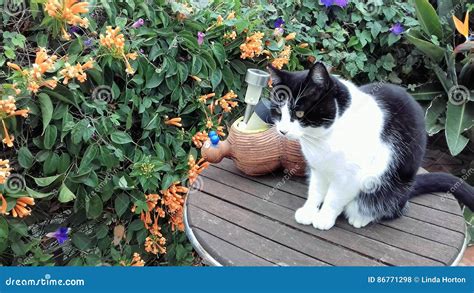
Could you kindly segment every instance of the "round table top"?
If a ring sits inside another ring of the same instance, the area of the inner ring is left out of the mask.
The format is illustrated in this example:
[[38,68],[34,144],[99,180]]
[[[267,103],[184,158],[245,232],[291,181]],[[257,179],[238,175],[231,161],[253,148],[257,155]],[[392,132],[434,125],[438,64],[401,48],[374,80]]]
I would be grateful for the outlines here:
[[237,170],[230,159],[226,159],[219,164],[211,166],[201,174],[193,190],[188,195],[185,206],[185,218],[186,232],[196,250],[207,264],[213,265],[234,266],[439,266],[456,265],[462,256],[466,245],[466,226],[459,203],[451,195],[441,194],[428,194],[417,197],[410,201],[408,213],[404,216],[395,220],[372,224],[360,229],[353,228],[344,218],[338,219],[336,226],[328,231],[322,231],[296,223],[293,212],[304,204],[307,188],[304,178],[289,178],[282,173],[258,177],[250,177]]

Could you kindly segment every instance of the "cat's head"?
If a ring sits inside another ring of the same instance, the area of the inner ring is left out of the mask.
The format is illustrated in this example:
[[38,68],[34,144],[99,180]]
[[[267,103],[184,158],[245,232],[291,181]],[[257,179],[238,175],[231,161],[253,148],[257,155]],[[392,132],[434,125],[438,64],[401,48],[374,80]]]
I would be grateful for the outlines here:
[[337,117],[337,104],[335,95],[337,91],[334,90],[337,85],[335,79],[331,76],[323,63],[317,62],[308,70],[293,72],[284,71],[269,67],[272,78],[273,89],[271,96],[271,113],[273,121],[279,133],[291,139],[299,139],[305,135],[311,137],[318,137],[323,136],[329,132]]

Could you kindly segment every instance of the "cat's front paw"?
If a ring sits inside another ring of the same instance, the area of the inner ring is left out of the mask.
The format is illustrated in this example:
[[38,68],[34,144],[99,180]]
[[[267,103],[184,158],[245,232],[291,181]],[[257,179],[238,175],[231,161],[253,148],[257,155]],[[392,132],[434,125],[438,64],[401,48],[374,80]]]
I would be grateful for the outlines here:
[[369,217],[359,214],[355,214],[348,217],[348,219],[349,224],[350,224],[356,228],[360,228],[364,227],[374,220],[372,219],[374,218]]
[[303,206],[304,207],[299,208],[295,213],[295,218],[296,222],[300,224],[307,225],[311,224],[316,213],[317,213],[317,209]]
[[328,230],[334,226],[336,222],[337,216],[329,215],[329,214],[322,211],[319,211],[313,219],[312,223],[314,228],[321,230]]

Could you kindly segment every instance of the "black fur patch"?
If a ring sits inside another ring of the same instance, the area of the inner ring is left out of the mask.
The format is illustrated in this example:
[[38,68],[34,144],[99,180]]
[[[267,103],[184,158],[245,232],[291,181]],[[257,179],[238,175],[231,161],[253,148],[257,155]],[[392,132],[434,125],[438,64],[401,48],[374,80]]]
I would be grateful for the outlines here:
[[370,194],[362,193],[359,196],[358,202],[362,212],[378,219],[384,219],[397,217],[403,213],[405,205],[409,198],[409,193],[415,180],[416,174],[421,164],[424,154],[426,146],[426,135],[424,117],[424,113],[420,105],[408,94],[404,88],[388,84],[376,83],[360,87],[360,90],[373,96],[385,115],[385,122],[382,134],[382,140],[394,148],[394,156],[389,170],[381,178],[381,186],[377,190]]
[[[317,63],[309,70],[294,72],[281,71],[274,68],[269,68],[273,76],[275,91],[273,95],[277,96],[281,86],[286,86],[291,92],[288,102],[290,109],[291,121],[298,120],[303,127],[330,127],[334,122],[337,116],[343,114],[350,104],[350,95],[346,86],[338,80],[330,75],[322,63]],[[276,99],[272,99],[272,103],[271,112],[274,120],[279,119],[281,114],[279,111],[282,103],[287,102]],[[299,111],[304,113],[303,117],[297,117],[295,113]]]

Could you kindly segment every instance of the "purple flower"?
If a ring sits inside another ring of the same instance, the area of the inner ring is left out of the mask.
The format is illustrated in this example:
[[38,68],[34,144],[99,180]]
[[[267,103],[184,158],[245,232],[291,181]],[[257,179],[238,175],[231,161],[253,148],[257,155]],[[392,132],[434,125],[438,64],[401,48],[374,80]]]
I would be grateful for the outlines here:
[[84,41],[84,46],[86,47],[90,47],[92,46],[93,40],[94,39],[90,38]]
[[334,0],[333,3],[333,5],[336,5],[340,7],[344,7],[348,5],[349,0]]
[[66,227],[59,227],[55,232],[51,232],[46,234],[46,237],[53,238],[55,238],[58,242],[60,244],[64,243],[67,239],[68,241],[68,235],[70,231],[70,228]]
[[321,0],[321,5],[322,3],[325,7],[329,7],[334,4],[334,0]]
[[281,28],[285,23],[285,22],[280,16],[279,18],[275,20],[274,25],[275,28]]
[[403,25],[399,22],[395,23],[390,29],[390,30],[393,34],[398,36],[399,35],[404,32],[405,29],[404,29]]
[[197,41],[199,45],[202,45],[203,41],[204,43],[204,38],[206,35],[202,32],[198,32],[197,35]]
[[322,4],[326,7],[331,7],[329,6],[335,5],[340,7],[344,7],[348,5],[349,1],[350,0],[321,0],[321,4]]
[[137,21],[132,24],[132,28],[136,28],[135,29],[139,28],[144,25],[144,20],[141,18],[137,20]]
[[77,33],[81,32],[80,31],[80,28],[77,26],[71,26],[69,30],[69,32],[71,35]]

